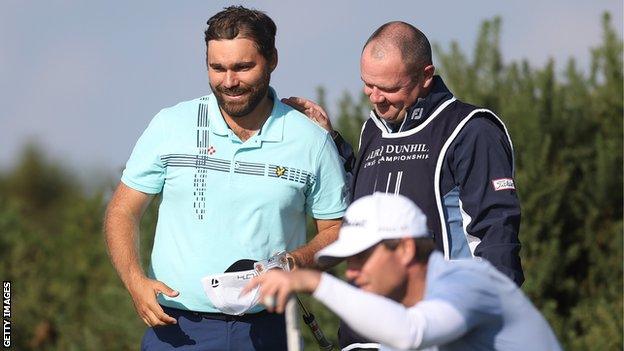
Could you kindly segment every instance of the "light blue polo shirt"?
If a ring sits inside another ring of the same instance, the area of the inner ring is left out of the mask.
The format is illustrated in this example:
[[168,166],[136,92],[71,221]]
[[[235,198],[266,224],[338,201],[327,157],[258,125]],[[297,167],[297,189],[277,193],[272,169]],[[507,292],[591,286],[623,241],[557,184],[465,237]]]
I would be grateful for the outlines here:
[[334,219],[342,217],[347,206],[347,193],[344,170],[335,146],[328,133],[297,111],[280,102],[273,88],[274,105],[270,116],[256,135],[243,142],[229,129],[220,112],[214,94],[184,102],[158,112],[138,141],[127,163],[121,179],[124,184],[136,190],[150,194],[163,192],[148,275],[181,292],[177,298],[159,297],[159,302],[169,307],[208,312],[218,312],[204,294],[200,280],[204,276],[223,272],[234,262],[240,259],[265,259],[280,251],[290,251],[304,244],[306,231],[306,214],[318,219]]
[[437,300],[446,302],[453,306],[463,317],[466,332],[453,341],[439,347],[439,351],[532,350],[561,351],[558,340],[546,320],[516,284],[486,260],[460,260],[446,261],[441,252],[435,252],[430,255],[427,267],[426,286],[424,300]]

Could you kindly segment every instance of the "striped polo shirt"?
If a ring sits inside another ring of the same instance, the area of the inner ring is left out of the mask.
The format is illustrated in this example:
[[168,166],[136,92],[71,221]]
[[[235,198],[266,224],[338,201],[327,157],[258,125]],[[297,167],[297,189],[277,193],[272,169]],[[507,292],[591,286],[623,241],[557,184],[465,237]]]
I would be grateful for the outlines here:
[[150,194],[162,193],[153,249],[148,275],[181,292],[175,299],[159,295],[159,302],[165,306],[196,311],[217,312],[203,292],[200,280],[204,276],[222,272],[238,259],[264,259],[282,250],[292,250],[304,244],[306,231],[306,215],[319,219],[333,219],[342,217],[347,205],[347,193],[344,170],[335,146],[329,134],[300,113],[279,101],[275,92],[271,89],[274,104],[271,114],[257,134],[243,142],[230,130],[222,116],[214,95],[205,96],[164,109],[157,114],[139,139],[127,163],[121,179],[124,184],[136,190]]

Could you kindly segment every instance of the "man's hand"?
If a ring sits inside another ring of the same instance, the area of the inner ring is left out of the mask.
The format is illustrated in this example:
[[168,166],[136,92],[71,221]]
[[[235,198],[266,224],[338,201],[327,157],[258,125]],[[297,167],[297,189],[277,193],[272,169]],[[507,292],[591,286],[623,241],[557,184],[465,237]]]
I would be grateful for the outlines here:
[[333,130],[330,120],[325,110],[321,106],[310,100],[304,98],[298,97],[291,97],[287,98],[284,98],[280,101],[292,107],[305,115],[317,124],[327,131],[331,133]]
[[165,284],[159,281],[143,277],[129,287],[129,291],[132,297],[135,308],[138,314],[145,323],[150,327],[162,326],[177,323],[176,319],[166,314],[157,301],[156,296],[159,292],[173,298],[180,294]]
[[320,282],[321,273],[317,271],[301,269],[291,272],[287,272],[277,269],[273,269],[252,279],[248,285],[242,290],[241,295],[246,294],[258,286],[259,286],[259,301],[266,306],[267,311],[279,313],[283,313],[289,296],[293,293],[301,292],[308,293],[314,292]]
[[112,197],[107,209],[105,219],[105,233],[107,246],[111,260],[121,279],[132,297],[135,308],[139,315],[149,327],[176,323],[175,319],[165,314],[161,307],[157,302],[156,295],[162,293],[173,298],[179,294],[161,282],[147,278],[144,274],[139,263],[137,248],[139,225],[141,217],[151,200],[153,195],[140,192],[120,183]]

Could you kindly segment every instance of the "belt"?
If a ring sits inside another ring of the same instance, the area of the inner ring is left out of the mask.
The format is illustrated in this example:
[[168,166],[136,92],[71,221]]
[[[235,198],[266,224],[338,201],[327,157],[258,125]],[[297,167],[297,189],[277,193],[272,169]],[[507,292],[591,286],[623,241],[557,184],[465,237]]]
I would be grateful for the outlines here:
[[261,311],[256,313],[239,315],[232,315],[221,313],[207,312],[203,312],[188,310],[184,310],[170,307],[166,306],[162,306],[163,308],[168,309],[174,310],[178,313],[183,314],[191,314],[197,317],[208,319],[224,321],[240,321],[247,322],[259,317],[262,317],[269,314],[265,309]]

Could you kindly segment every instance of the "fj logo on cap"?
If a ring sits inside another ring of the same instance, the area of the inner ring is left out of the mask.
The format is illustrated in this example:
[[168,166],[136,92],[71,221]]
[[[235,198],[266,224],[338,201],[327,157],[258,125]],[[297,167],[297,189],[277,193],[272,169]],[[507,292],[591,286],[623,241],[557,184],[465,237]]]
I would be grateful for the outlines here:
[[494,191],[507,190],[515,190],[514,182],[513,179],[509,178],[502,178],[500,179],[496,179],[492,180],[492,184],[494,189]]
[[213,278],[212,280],[211,278],[211,285],[214,289],[215,288],[219,286],[219,282],[218,280]]

